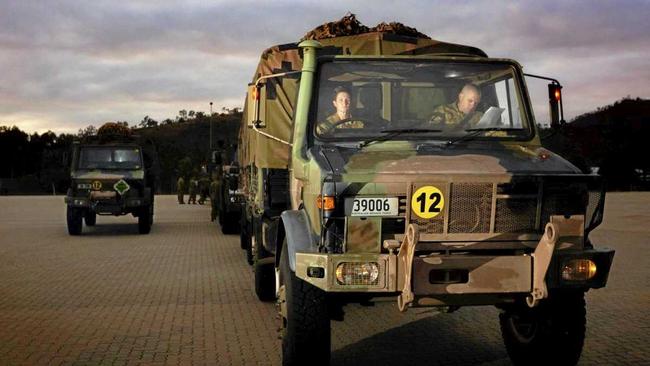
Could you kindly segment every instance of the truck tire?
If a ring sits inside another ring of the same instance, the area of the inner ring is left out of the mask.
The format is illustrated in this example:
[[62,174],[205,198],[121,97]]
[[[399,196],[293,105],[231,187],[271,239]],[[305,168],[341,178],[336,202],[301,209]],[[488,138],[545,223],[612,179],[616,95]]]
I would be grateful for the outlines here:
[[221,227],[222,233],[227,235],[239,233],[240,227],[240,215],[230,212],[226,212],[225,216],[222,221],[223,223]]
[[250,244],[246,249],[246,260],[249,265],[253,265],[254,264],[253,247],[252,239],[251,238]]
[[500,324],[503,340],[508,354],[515,365],[576,365],[581,355],[585,337],[586,315],[584,292],[565,292],[551,293],[549,298],[534,308],[529,308],[524,304],[514,308],[507,309],[500,314]]
[[149,204],[149,205],[142,207],[138,216],[138,230],[140,234],[149,234],[151,229],[153,218],[153,204]]
[[96,223],[97,214],[93,211],[87,210],[84,214],[84,220],[86,225],[89,226],[94,226]]
[[280,269],[280,280],[279,303],[282,335],[282,361],[284,366],[307,365],[328,365],[330,358],[331,337],[330,324],[327,306],[326,293],[318,288],[300,279],[290,270],[287,252],[285,244],[281,254]]
[[252,243],[251,234],[249,230],[249,226],[242,221],[242,225],[240,235],[240,246],[246,253],[246,259],[248,264],[251,265],[253,264],[252,247]]
[[81,235],[83,223],[82,220],[83,213],[81,209],[68,206],[66,210],[67,226],[69,235]]
[[246,229],[242,228],[241,232],[240,233],[240,245],[241,249],[246,250],[250,245],[250,237]]
[[262,259],[270,258],[274,259],[274,257],[264,249],[262,245],[258,245],[260,247],[256,250],[254,266],[255,286],[255,291],[257,296],[260,301],[265,302],[276,301],[275,262],[274,260],[269,263],[262,263]]
[[245,250],[246,249],[250,246],[250,236],[249,229],[246,218],[244,213],[242,213],[240,220],[241,231],[240,232],[240,245],[241,249]]

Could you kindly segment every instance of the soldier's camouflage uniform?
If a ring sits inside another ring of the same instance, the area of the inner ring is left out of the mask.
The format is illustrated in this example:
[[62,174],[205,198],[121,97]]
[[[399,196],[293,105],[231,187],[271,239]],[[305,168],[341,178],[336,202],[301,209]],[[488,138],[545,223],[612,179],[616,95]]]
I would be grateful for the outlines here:
[[444,125],[445,127],[470,128],[476,125],[482,116],[482,112],[475,111],[467,115],[458,109],[457,103],[455,102],[448,104],[436,107],[430,120],[430,123],[438,125]]
[[188,204],[196,204],[196,196],[198,188],[198,182],[195,178],[191,178],[193,179],[190,179],[188,193],[189,193]]
[[327,118],[326,121],[319,123],[317,127],[317,134],[321,135],[329,133],[335,128],[353,128],[355,129],[364,128],[364,123],[358,120],[354,120],[354,117],[351,117],[350,120],[339,125],[334,125],[338,122],[342,120],[338,115],[339,114],[334,113]]
[[183,178],[184,177],[179,177],[177,181],[177,191],[178,203],[180,204],[184,204],[185,183],[185,182]]
[[207,177],[203,177],[198,180],[199,191],[199,199],[198,203],[202,205],[203,204],[204,204],[209,194],[209,179]]
[[211,204],[211,221],[215,221],[218,215],[218,200],[219,184],[216,179],[213,179],[210,184],[209,187],[209,192]]

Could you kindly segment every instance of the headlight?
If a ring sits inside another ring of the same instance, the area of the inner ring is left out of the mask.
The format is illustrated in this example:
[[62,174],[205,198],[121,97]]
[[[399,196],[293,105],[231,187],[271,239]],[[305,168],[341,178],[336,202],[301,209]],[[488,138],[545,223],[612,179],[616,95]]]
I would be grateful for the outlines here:
[[597,270],[597,266],[593,261],[586,259],[574,259],[565,263],[562,269],[562,279],[570,281],[584,281],[588,280],[592,278],[596,275]]
[[81,183],[77,184],[77,189],[91,189],[91,184],[87,183]]
[[341,262],[336,269],[336,276],[337,282],[341,285],[377,285],[379,277],[379,265],[375,262]]

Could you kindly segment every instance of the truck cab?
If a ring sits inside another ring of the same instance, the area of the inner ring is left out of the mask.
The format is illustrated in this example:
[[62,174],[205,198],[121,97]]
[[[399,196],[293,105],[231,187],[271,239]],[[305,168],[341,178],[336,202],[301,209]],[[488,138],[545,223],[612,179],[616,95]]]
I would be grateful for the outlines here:
[[[501,330],[510,357],[517,364],[526,364],[532,359],[577,363],[584,339],[585,309],[584,292],[605,286],[615,251],[594,247],[588,235],[602,220],[605,190],[600,177],[582,172],[565,159],[542,147],[520,64],[512,60],[489,58],[476,52],[457,53],[370,55],[351,54],[329,55],[319,41],[301,42],[302,63],[291,130],[286,141],[274,132],[274,116],[263,104],[269,94],[280,95],[281,79],[294,73],[281,73],[258,79],[250,88],[247,102],[249,131],[259,139],[278,140],[288,146],[287,178],[278,184],[288,187],[284,209],[272,211],[254,203],[271,201],[272,177],[283,169],[260,169],[257,176],[245,177],[257,187],[247,196],[254,228],[250,234],[256,260],[256,291],[262,300],[277,298],[282,326],[282,348],[285,365],[329,359],[330,319],[343,320],[345,304],[394,297],[397,312],[416,307],[436,307],[450,312],[462,306],[492,305],[501,309]],[[471,110],[461,106],[467,87],[480,96]],[[336,100],[340,90],[345,90],[348,109],[342,114]],[[553,344],[553,355],[541,345]]]

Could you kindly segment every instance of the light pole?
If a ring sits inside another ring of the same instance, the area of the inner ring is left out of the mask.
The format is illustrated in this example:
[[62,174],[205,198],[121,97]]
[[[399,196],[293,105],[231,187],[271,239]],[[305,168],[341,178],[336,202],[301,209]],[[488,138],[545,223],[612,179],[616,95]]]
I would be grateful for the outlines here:
[[212,117],[212,110],[213,102],[211,102],[209,103],[210,107],[210,117],[209,121],[210,125],[210,138],[209,142],[210,148],[210,153],[212,156],[213,146],[213,136]]

